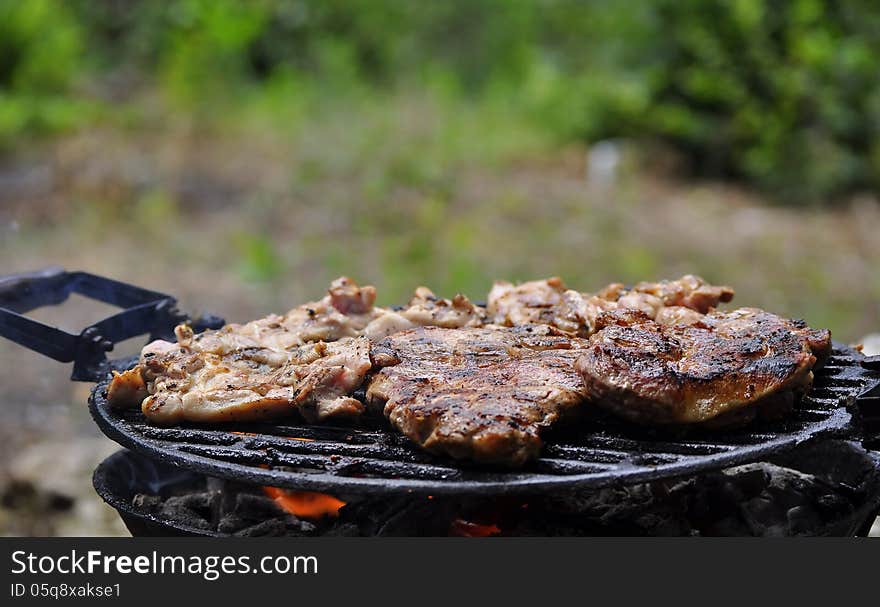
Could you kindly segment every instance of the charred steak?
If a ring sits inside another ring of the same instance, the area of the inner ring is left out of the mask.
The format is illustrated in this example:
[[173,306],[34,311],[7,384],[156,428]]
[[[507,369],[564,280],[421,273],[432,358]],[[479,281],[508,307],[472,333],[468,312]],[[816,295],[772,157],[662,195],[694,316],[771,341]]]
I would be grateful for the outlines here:
[[657,425],[706,423],[718,426],[745,423],[759,413],[784,410],[811,385],[813,366],[829,352],[831,334],[826,330],[812,330],[801,321],[792,321],[758,309],[743,308],[728,312],[713,311],[689,323],[663,324],[638,311],[632,310],[607,313],[599,317],[596,334],[591,337],[590,346],[577,360],[576,367],[583,377],[588,394],[594,403],[632,422]]
[[460,459],[515,466],[537,457],[542,445],[541,432],[578,409],[585,399],[584,384],[572,365],[588,341],[566,336],[546,324],[513,328],[493,327],[461,329],[417,328],[392,335],[375,344],[372,353],[374,364],[381,368],[373,377],[367,388],[367,404],[380,410],[398,430],[427,450]]

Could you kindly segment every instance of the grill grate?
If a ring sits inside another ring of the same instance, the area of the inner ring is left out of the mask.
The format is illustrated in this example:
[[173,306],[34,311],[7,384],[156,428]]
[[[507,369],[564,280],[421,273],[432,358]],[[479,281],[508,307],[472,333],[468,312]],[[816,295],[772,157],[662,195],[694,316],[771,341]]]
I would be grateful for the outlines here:
[[[553,490],[592,489],[688,475],[752,461],[783,451],[818,436],[853,435],[852,411],[857,396],[878,383],[880,374],[863,366],[864,356],[838,344],[824,368],[817,371],[813,390],[785,420],[719,433],[689,433],[682,437],[627,425],[611,419],[596,420],[578,428],[578,436],[559,435],[547,442],[542,457],[522,470],[510,471],[465,466],[425,453],[396,432],[384,426],[349,428],[287,424],[245,424],[164,428],[149,425],[139,411],[115,412],[106,404],[106,381],[96,386],[89,404],[96,422],[110,438],[131,449],[156,459],[209,475],[274,486],[341,493],[498,494]],[[133,360],[118,361],[119,368],[132,366]]]

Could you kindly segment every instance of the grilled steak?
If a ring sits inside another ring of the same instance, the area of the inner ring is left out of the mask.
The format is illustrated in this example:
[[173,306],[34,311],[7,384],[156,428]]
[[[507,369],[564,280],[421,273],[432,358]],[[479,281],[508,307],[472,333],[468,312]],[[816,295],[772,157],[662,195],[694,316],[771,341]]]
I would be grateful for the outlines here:
[[586,337],[595,332],[597,319],[602,313],[620,309],[639,309],[652,318],[660,317],[666,322],[683,317],[694,318],[709,311],[721,302],[729,302],[735,293],[729,287],[709,285],[699,277],[687,275],[677,280],[653,283],[642,282],[629,289],[616,282],[593,294],[568,289],[559,277],[527,282],[517,285],[502,281],[496,282],[489,293],[487,311],[492,322],[505,326],[516,326],[527,323],[540,323],[552,325],[568,333]]
[[542,443],[540,433],[576,410],[584,401],[584,385],[573,364],[586,340],[566,336],[545,324],[512,328],[491,327],[462,329],[426,328],[411,329],[385,338],[374,346],[372,354],[374,364],[381,368],[370,381],[367,392],[367,404],[381,410],[395,427],[425,449],[460,459],[515,466],[538,456]]
[[701,318],[675,324],[658,323],[642,311],[630,310],[607,313],[599,316],[596,334],[591,337],[590,346],[576,362],[576,367],[583,377],[588,394],[593,402],[630,421],[645,424],[684,424],[707,423],[717,426],[747,422],[760,412],[778,412],[790,406],[811,384],[813,366],[830,351],[830,332],[810,329],[801,321],[792,321],[758,309],[745,308],[729,312],[710,312]]

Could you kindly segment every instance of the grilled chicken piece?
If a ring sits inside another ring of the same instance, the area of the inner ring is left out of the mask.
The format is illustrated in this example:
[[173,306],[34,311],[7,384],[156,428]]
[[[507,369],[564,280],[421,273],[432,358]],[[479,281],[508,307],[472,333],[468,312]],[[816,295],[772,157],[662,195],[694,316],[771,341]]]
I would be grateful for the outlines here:
[[364,338],[344,338],[332,343],[316,342],[281,351],[257,346],[229,349],[219,340],[203,340],[214,347],[209,350],[180,338],[180,333],[186,334],[186,329],[180,329],[178,344],[157,340],[144,348],[138,367],[113,379],[110,390],[112,402],[117,406],[131,402],[112,398],[113,384],[125,376],[139,372],[148,393],[141,405],[144,415],[156,424],[169,425],[183,421],[214,422],[263,420],[298,413],[308,422],[317,422],[333,417],[351,418],[359,416],[364,410],[363,404],[349,395],[362,384],[371,366],[368,340]]
[[[362,335],[367,325],[383,314],[384,310],[373,306],[376,296],[376,289],[371,286],[360,287],[347,277],[340,277],[332,282],[327,295],[321,300],[300,306],[291,310],[283,317],[272,316],[250,323],[246,327],[254,325],[257,332],[256,338],[261,344],[274,346],[283,349],[295,345],[318,341],[333,341],[346,337],[354,337]],[[277,343],[266,343],[266,339],[273,340]]]
[[374,340],[407,328],[425,324],[453,327],[481,324],[486,312],[460,295],[450,301],[436,297],[429,289],[420,286],[406,308],[396,311],[374,306],[377,291],[371,286],[360,287],[347,277],[334,280],[323,299],[296,307],[283,316],[272,315],[244,324],[229,324],[220,329],[195,335],[185,324],[176,328],[177,344],[158,340],[144,348],[138,367],[113,377],[108,389],[109,403],[118,408],[142,405],[149,419],[165,424],[183,420],[212,421],[269,419],[298,410],[307,420],[321,420],[334,416],[351,417],[359,414],[364,406],[347,395],[359,387],[369,366],[369,342],[362,335]]
[[744,308],[729,312],[712,311],[688,324],[663,324],[636,310],[622,310],[600,315],[596,334],[590,338],[590,348],[575,361],[591,400],[596,404],[630,421],[643,424],[705,424],[717,427],[742,424],[754,418],[757,413],[774,414],[791,407],[796,398],[809,390],[817,358],[825,358],[830,348],[830,333],[826,330],[812,330],[801,321],[788,320],[758,309]]
[[470,302],[464,295],[458,294],[452,300],[439,298],[427,287],[420,286],[415,291],[413,296],[405,307],[399,310],[383,309],[380,315],[365,328],[364,334],[374,341],[397,332],[419,326],[436,326],[448,328],[474,327],[483,325],[486,318],[485,309]]
[[411,329],[385,338],[373,346],[373,361],[380,369],[368,384],[367,401],[370,406],[381,410],[394,426],[413,441],[429,451],[479,462],[517,466],[537,456],[541,448],[541,432],[574,412],[585,400],[584,384],[572,364],[587,340],[565,336],[546,324],[513,328],[498,327],[451,329],[430,327]]
[[[692,316],[683,310],[704,314],[722,302],[730,302],[735,292],[728,287],[710,285],[698,277],[687,275],[677,280],[653,283],[643,282],[630,289],[616,282],[594,294],[582,293],[567,288],[558,277],[515,285],[501,281],[495,283],[489,293],[487,310],[492,322],[505,326],[516,326],[526,323],[540,323],[552,325],[568,333],[586,337],[595,332],[597,318],[603,313],[618,309],[637,309],[654,319],[660,315],[664,322],[669,322],[678,316]],[[664,311],[673,306],[677,311]]]
[[283,316],[273,315],[241,325],[231,324],[215,333],[209,332],[195,339],[221,339],[229,343],[230,347],[249,347],[255,345],[280,350],[317,341],[331,342],[346,337],[367,336],[372,339],[378,339],[395,332],[418,326],[460,327],[482,325],[486,310],[472,304],[464,295],[458,295],[452,300],[438,298],[427,287],[419,287],[405,308],[396,310],[374,306],[377,291],[371,286],[360,287],[346,276],[334,280],[323,299],[296,307]]
[[399,313],[417,326],[436,326],[446,328],[476,327],[484,324],[486,316],[485,309],[473,304],[463,294],[458,294],[451,300],[439,298],[428,288],[423,286],[417,288],[407,307]]
[[623,285],[610,285],[595,295],[588,294],[569,289],[558,276],[547,279],[526,282],[517,285],[504,281],[496,281],[488,294],[487,309],[490,320],[495,324],[511,327],[531,323],[537,323],[551,325],[567,333],[586,337],[590,335],[595,318],[601,313],[618,307],[616,301],[623,289]]
[[487,302],[487,310],[494,323],[504,326],[517,326],[530,323],[553,324],[559,307],[563,301],[563,294],[568,290],[560,277],[552,277],[548,279],[531,281],[515,285],[506,281],[496,281],[489,292]]
[[245,324],[228,324],[216,331],[209,331],[196,335],[182,336],[178,328],[178,340],[182,345],[191,346],[197,351],[223,355],[240,350],[259,349],[278,352],[278,360],[284,360],[284,352],[302,345],[321,341],[328,342],[363,335],[366,327],[385,313],[384,309],[372,307],[377,293],[373,286],[359,287],[350,279],[342,277],[334,280],[323,299],[298,306],[283,315],[272,314]]
[[109,384],[107,396],[108,402],[116,408],[130,408],[141,404],[148,395],[147,386],[142,374],[140,365],[120,373],[113,371],[113,378]]

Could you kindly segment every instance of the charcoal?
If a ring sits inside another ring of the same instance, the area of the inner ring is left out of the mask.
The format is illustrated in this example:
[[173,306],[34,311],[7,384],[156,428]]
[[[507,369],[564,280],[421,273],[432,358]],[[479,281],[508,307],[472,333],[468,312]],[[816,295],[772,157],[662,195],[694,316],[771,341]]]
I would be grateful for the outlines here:
[[856,533],[865,517],[857,514],[874,506],[880,482],[864,451],[838,440],[844,459],[861,472],[846,475],[847,482],[835,481],[839,464],[831,461],[835,451],[826,444],[799,448],[805,463],[802,470],[795,467],[799,459],[792,454],[783,466],[781,461],[747,464],[688,478],[604,489],[517,497],[427,497],[405,495],[368,497],[348,496],[337,520],[327,517],[312,523],[282,511],[259,487],[214,479],[172,496],[137,494],[131,504],[138,510],[163,515],[180,524],[228,535],[253,536],[444,536],[461,528],[456,519],[480,525],[494,524],[507,536],[579,536],[602,535],[660,536],[770,536]]
[[316,526],[281,510],[272,499],[264,495],[259,488],[239,483],[229,483],[216,479],[207,479],[208,491],[198,487],[191,492],[165,497],[140,493],[133,496],[132,505],[136,510],[165,517],[178,524],[227,535],[258,536],[304,536],[316,534]]
[[817,529],[822,523],[821,519],[816,511],[808,505],[802,505],[793,507],[787,511],[786,516],[789,526],[789,535],[809,535],[811,531]]
[[214,500],[218,499],[218,494],[211,492],[199,492],[194,494],[170,497],[161,505],[161,513],[165,516],[181,522],[184,525],[200,529],[208,530],[213,528],[212,519],[212,508]]
[[241,537],[278,537],[288,535],[288,529],[283,520],[276,518],[271,518],[234,532],[233,535]]
[[283,512],[270,497],[251,493],[239,493],[235,495],[234,511],[243,516],[257,520],[280,516]]
[[748,501],[743,505],[742,518],[750,530],[748,535],[773,537],[785,535],[787,520],[780,518],[784,512],[780,512],[779,506],[769,497],[760,496]]
[[854,509],[852,502],[842,495],[834,493],[827,493],[822,495],[816,500],[815,505],[817,511],[824,520],[828,521],[848,516],[853,513]]
[[334,525],[324,534],[331,537],[355,537],[362,536],[361,529],[357,524],[349,522],[345,522]]
[[157,495],[151,495],[139,493],[132,498],[132,504],[136,509],[151,513],[160,510],[163,502],[163,498]]

